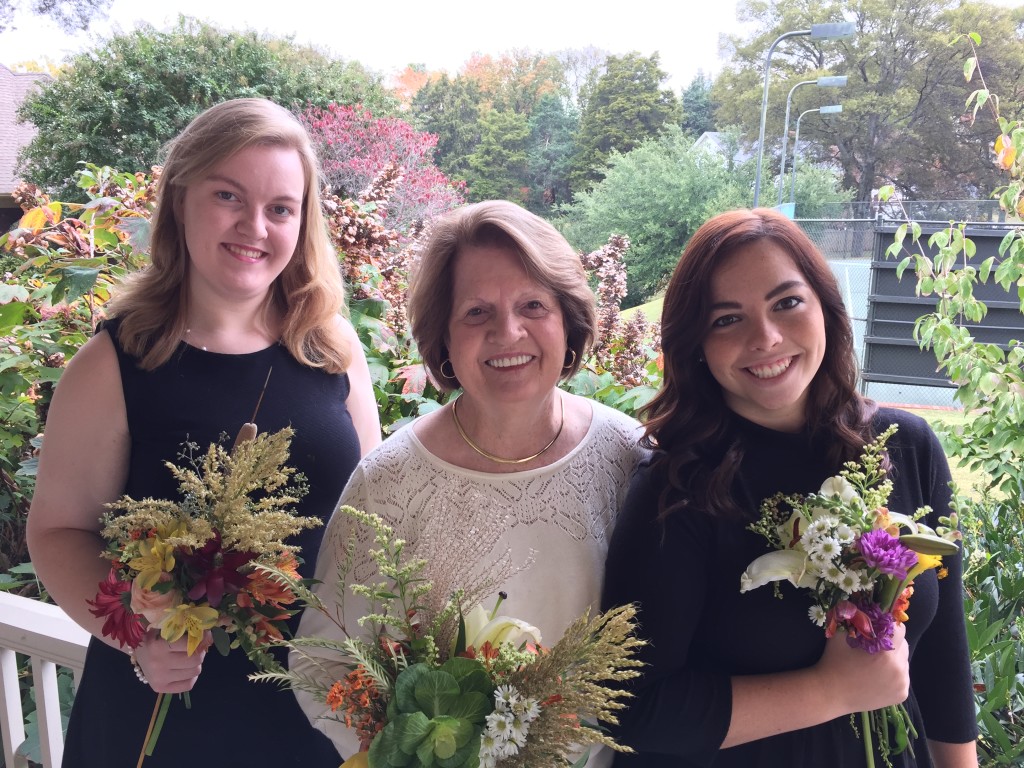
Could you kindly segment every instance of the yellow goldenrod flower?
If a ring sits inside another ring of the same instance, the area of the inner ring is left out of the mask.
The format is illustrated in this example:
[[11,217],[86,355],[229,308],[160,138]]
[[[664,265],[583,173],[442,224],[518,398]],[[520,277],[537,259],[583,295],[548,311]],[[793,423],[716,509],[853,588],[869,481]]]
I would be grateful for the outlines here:
[[188,633],[187,653],[192,656],[203,637],[203,633],[216,625],[219,615],[217,610],[208,606],[199,606],[190,603],[176,606],[165,620],[161,629],[161,637],[169,642],[174,642],[184,634]]

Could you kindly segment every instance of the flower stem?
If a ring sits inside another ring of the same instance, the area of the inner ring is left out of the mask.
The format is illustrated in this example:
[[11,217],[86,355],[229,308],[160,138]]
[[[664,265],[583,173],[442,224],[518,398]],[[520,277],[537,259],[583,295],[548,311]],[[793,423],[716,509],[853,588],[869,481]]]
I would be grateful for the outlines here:
[[154,709],[144,743],[144,749],[138,761],[137,768],[141,768],[144,758],[152,755],[163,726],[171,701],[171,697],[161,693],[157,696]]
[[866,711],[860,712],[865,750],[867,768],[875,768],[873,738],[872,728],[870,720],[870,713]]
[[161,706],[165,694],[159,693],[156,699],[154,709],[143,742],[143,748],[138,760],[136,768],[141,768],[145,757],[152,754],[148,747]]

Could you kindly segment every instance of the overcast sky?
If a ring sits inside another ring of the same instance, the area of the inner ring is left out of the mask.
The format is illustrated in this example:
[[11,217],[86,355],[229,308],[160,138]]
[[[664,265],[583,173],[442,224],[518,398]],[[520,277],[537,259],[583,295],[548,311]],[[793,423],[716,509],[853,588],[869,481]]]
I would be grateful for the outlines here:
[[39,17],[20,15],[17,29],[0,33],[0,62],[9,66],[47,54],[54,61],[87,49],[117,30],[128,31],[144,20],[162,29],[173,24],[179,13],[206,20],[223,29],[252,29],[278,36],[293,35],[298,42],[312,44],[386,75],[418,62],[430,68],[455,74],[474,52],[496,54],[520,47],[543,52],[592,46],[620,55],[635,50],[648,57],[656,51],[676,91],[686,86],[700,69],[711,75],[721,69],[718,54],[719,35],[737,29],[735,0],[654,0],[649,2],[593,0],[514,0],[505,4],[478,0],[385,0],[381,2],[325,2],[321,0],[291,0],[273,3],[262,0],[114,0],[107,20],[95,23],[88,32],[69,37]]
[[[318,0],[114,0],[107,19],[94,23],[89,31],[69,37],[41,18],[23,14],[15,20],[19,28],[0,33],[0,62],[9,66],[46,55],[55,62],[93,46],[117,30],[128,31],[144,20],[161,29],[173,25],[178,14],[204,19],[223,29],[250,29],[278,36],[293,35],[297,42],[311,44],[388,76],[413,62],[455,74],[473,53],[499,54],[519,47],[541,52],[592,46],[619,55],[635,50],[646,56],[657,52],[676,92],[690,83],[699,70],[712,75],[720,70],[719,37],[738,31],[735,0],[514,0],[505,4],[480,0],[389,0],[341,2]],[[1024,6],[1024,0],[989,0],[1005,6]]]

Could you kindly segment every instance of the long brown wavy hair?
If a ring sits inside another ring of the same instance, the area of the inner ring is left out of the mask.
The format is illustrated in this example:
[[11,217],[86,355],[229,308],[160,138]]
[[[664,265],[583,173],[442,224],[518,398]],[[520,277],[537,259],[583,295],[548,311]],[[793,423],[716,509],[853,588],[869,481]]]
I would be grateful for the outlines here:
[[185,331],[189,301],[188,280],[190,261],[181,213],[186,188],[227,158],[251,146],[270,146],[294,149],[300,157],[305,181],[301,226],[295,253],[268,293],[264,313],[275,304],[284,319],[280,342],[303,364],[338,374],[347,368],[351,355],[338,323],[338,315],[345,310],[344,285],[337,256],[330,241],[320,205],[320,167],[305,128],[288,110],[266,99],[246,98],[222,102],[201,113],[171,142],[158,184],[158,203],[151,234],[150,263],[119,285],[110,306],[110,314],[123,318],[119,332],[120,344],[149,371],[170,360]]
[[657,449],[655,469],[666,480],[659,504],[661,518],[689,504],[713,514],[734,517],[744,514],[732,496],[732,483],[743,456],[743,446],[729,426],[732,419],[721,388],[702,359],[702,345],[709,327],[711,278],[727,258],[741,248],[766,239],[788,252],[821,303],[827,345],[821,365],[810,385],[805,428],[814,440],[827,446],[828,458],[836,467],[857,457],[870,436],[870,418],[876,406],[856,392],[858,373],[851,325],[835,278],[825,258],[798,225],[774,210],[760,208],[722,213],[705,222],[690,239],[667,287],[662,316],[663,382],[660,391],[642,412],[645,422],[644,445]]

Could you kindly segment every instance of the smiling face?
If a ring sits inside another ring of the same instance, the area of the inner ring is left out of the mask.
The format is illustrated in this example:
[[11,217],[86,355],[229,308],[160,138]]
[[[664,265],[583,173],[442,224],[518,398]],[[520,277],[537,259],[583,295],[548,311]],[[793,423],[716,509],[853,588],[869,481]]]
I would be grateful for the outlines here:
[[566,338],[560,302],[552,291],[530,278],[515,250],[500,244],[463,247],[455,258],[452,288],[452,308],[448,324],[447,345],[452,366],[467,395],[491,402],[518,402],[548,396],[556,385],[565,362]]
[[791,256],[772,240],[762,239],[739,248],[723,261],[710,281],[710,311],[702,351],[711,374],[722,388],[726,405],[740,416],[766,427],[783,431],[797,431],[804,426],[809,388],[822,363],[826,344],[825,323],[820,301]]
[[298,152],[287,147],[259,145],[243,149],[218,164],[186,187],[181,208],[186,242],[190,257],[189,286],[196,301],[236,301],[262,300],[275,280],[285,268],[295,252],[301,228],[305,176]]

